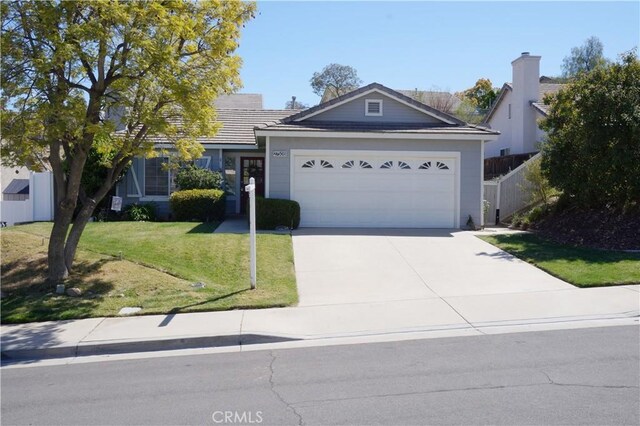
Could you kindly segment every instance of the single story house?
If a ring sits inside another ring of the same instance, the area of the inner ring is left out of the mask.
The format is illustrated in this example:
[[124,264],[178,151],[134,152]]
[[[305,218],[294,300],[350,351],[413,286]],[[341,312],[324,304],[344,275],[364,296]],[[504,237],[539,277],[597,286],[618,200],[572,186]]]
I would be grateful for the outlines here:
[[[496,139],[500,132],[471,125],[377,83],[373,83],[301,112],[264,110],[217,110],[224,127],[213,139],[201,141],[207,150],[200,164],[204,167],[223,171],[229,185],[228,214],[242,213],[244,194],[241,189],[251,176],[256,178],[257,193],[266,197],[297,200],[301,207],[301,227],[464,228],[470,217],[476,225],[482,223],[483,163],[485,143]],[[160,167],[162,159],[137,159],[126,177],[118,187],[118,195],[125,197],[125,202],[144,201],[166,202],[171,189],[171,176]],[[156,146],[165,147],[159,139]]]

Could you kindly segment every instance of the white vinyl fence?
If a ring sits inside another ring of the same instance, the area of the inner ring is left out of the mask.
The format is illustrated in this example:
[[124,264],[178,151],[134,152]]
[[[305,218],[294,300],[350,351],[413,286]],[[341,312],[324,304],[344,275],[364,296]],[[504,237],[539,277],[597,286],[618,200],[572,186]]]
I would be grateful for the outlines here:
[[53,174],[50,172],[44,172],[40,173],[32,172],[29,175],[29,199],[18,201],[8,201],[0,200],[0,221],[5,223],[9,226],[22,222],[45,221],[53,221],[54,207],[53,180]]
[[488,181],[484,181],[484,193],[483,198],[488,205],[487,209],[484,216],[484,225],[496,225],[531,204],[532,198],[532,189],[531,185],[525,178],[525,172],[528,165],[540,158],[540,152],[530,159],[509,173],[496,180]]

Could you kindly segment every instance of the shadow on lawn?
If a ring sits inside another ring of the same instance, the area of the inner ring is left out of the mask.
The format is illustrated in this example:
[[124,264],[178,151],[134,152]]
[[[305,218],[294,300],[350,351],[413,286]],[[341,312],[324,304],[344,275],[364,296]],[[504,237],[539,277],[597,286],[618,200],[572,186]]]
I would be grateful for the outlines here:
[[213,233],[216,228],[218,227],[219,223],[215,222],[208,222],[206,223],[200,223],[195,226],[187,232],[188,234],[207,233]]
[[[80,297],[73,297],[55,294],[55,287],[46,281],[47,273],[47,267],[46,254],[31,259],[9,262],[2,265],[2,290],[4,294],[1,303],[1,320],[3,324],[88,318],[92,316],[102,297],[114,288],[114,284],[99,278],[87,278],[93,274],[97,274],[106,263],[116,261],[116,259],[104,258],[94,261],[77,261],[71,275],[65,284],[66,288],[79,287],[84,295]],[[5,339],[3,335],[3,344]]]
[[487,256],[509,260],[513,260],[512,255],[522,259],[530,259],[537,262],[558,260],[573,261],[581,261],[587,263],[601,265],[615,263],[623,261],[640,261],[640,253],[604,250],[566,245],[547,240],[533,234],[514,234],[510,235],[496,235],[491,237],[493,241],[497,242],[500,248],[508,253],[501,252],[490,254],[484,252],[476,254],[479,256]]

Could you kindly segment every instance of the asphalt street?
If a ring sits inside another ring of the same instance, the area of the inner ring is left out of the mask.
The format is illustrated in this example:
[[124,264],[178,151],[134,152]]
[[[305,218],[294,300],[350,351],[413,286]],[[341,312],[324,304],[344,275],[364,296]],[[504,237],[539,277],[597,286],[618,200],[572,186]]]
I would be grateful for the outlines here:
[[640,424],[640,334],[637,326],[626,326],[435,339],[382,343],[141,359],[27,368],[3,368],[1,372],[2,424],[154,424],[496,424]]

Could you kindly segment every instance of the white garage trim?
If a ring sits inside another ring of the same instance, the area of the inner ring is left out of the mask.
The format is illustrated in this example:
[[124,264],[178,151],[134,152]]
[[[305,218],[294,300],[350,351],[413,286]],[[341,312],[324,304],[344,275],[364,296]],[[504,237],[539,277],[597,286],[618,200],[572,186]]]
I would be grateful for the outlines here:
[[295,187],[296,157],[305,156],[349,156],[353,157],[364,156],[384,156],[393,159],[405,159],[408,157],[428,157],[452,159],[455,164],[453,174],[454,178],[453,187],[454,187],[453,224],[454,228],[460,228],[460,173],[461,169],[460,162],[460,152],[444,151],[405,151],[365,150],[317,150],[293,149],[290,151],[289,182],[290,199],[296,200]]

